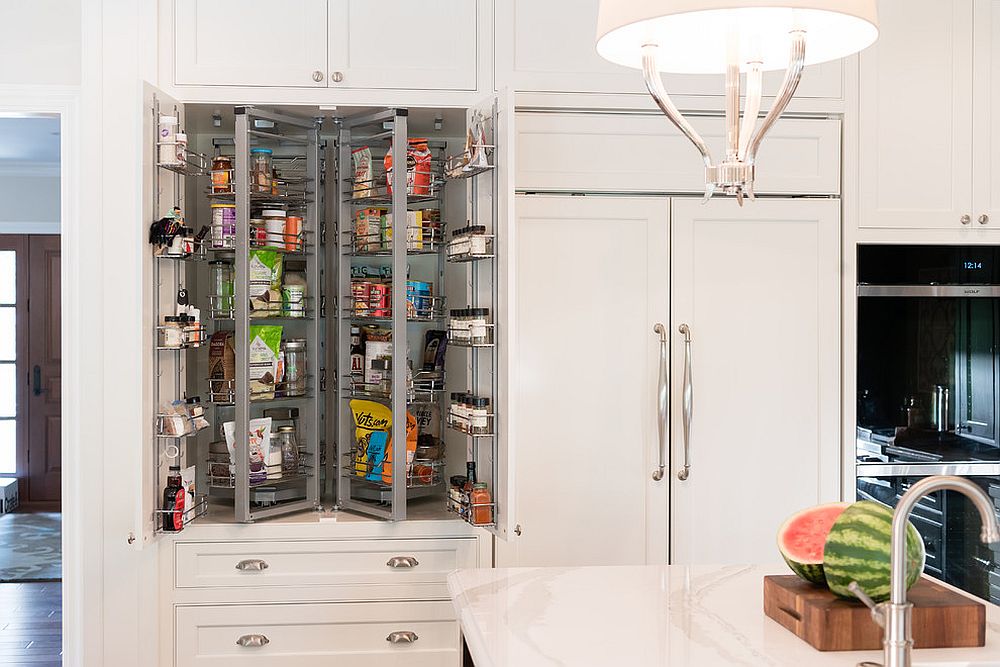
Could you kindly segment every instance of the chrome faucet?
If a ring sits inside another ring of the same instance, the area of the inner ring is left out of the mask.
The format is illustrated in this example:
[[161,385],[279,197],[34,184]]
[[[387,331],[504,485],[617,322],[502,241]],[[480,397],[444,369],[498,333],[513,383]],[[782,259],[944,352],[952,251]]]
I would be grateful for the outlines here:
[[[891,589],[889,602],[875,604],[854,581],[849,585],[848,589],[871,608],[874,620],[885,630],[883,639],[884,657],[883,667],[911,667],[912,635],[912,603],[906,602],[906,537],[909,516],[919,500],[929,493],[941,490],[956,491],[967,496],[979,512],[982,520],[981,539],[983,543],[1000,543],[1000,525],[992,502],[979,486],[967,479],[955,476],[933,476],[917,482],[902,496],[895,510],[892,523],[891,548]],[[874,667],[876,663],[864,662],[858,667]]]

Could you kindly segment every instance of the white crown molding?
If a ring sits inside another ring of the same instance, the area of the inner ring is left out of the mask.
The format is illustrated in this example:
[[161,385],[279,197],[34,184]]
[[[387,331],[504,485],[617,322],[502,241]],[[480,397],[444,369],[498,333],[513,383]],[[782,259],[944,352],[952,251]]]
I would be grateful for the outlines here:
[[0,159],[0,175],[7,176],[42,177],[59,178],[61,171],[60,163],[11,160],[4,160]]

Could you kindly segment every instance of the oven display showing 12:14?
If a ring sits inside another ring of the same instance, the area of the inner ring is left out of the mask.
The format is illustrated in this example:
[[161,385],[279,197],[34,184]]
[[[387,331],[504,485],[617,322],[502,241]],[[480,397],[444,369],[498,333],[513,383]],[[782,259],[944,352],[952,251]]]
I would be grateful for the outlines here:
[[963,266],[964,270],[979,270],[983,269],[983,262],[979,261],[964,261]]

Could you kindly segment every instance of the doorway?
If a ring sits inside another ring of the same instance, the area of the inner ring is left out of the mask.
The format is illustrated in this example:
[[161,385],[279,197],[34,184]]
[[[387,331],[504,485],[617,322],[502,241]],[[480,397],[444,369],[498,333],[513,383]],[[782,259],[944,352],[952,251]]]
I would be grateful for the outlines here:
[[62,651],[62,558],[61,289],[60,212],[61,208],[60,117],[54,113],[0,117],[0,195],[5,204],[0,210],[0,662],[59,665]]

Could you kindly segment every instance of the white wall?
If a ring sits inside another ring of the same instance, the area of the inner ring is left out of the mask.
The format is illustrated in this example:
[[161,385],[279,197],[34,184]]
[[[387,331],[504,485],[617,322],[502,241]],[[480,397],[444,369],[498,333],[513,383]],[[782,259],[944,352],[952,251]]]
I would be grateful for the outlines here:
[[81,41],[79,0],[4,0],[0,5],[0,26],[4,27],[3,38],[0,42],[0,81],[4,84],[54,85],[78,85],[80,81],[80,55]]
[[60,179],[57,173],[28,175],[0,170],[0,234],[25,234],[38,233],[45,234],[58,233],[60,228]]

